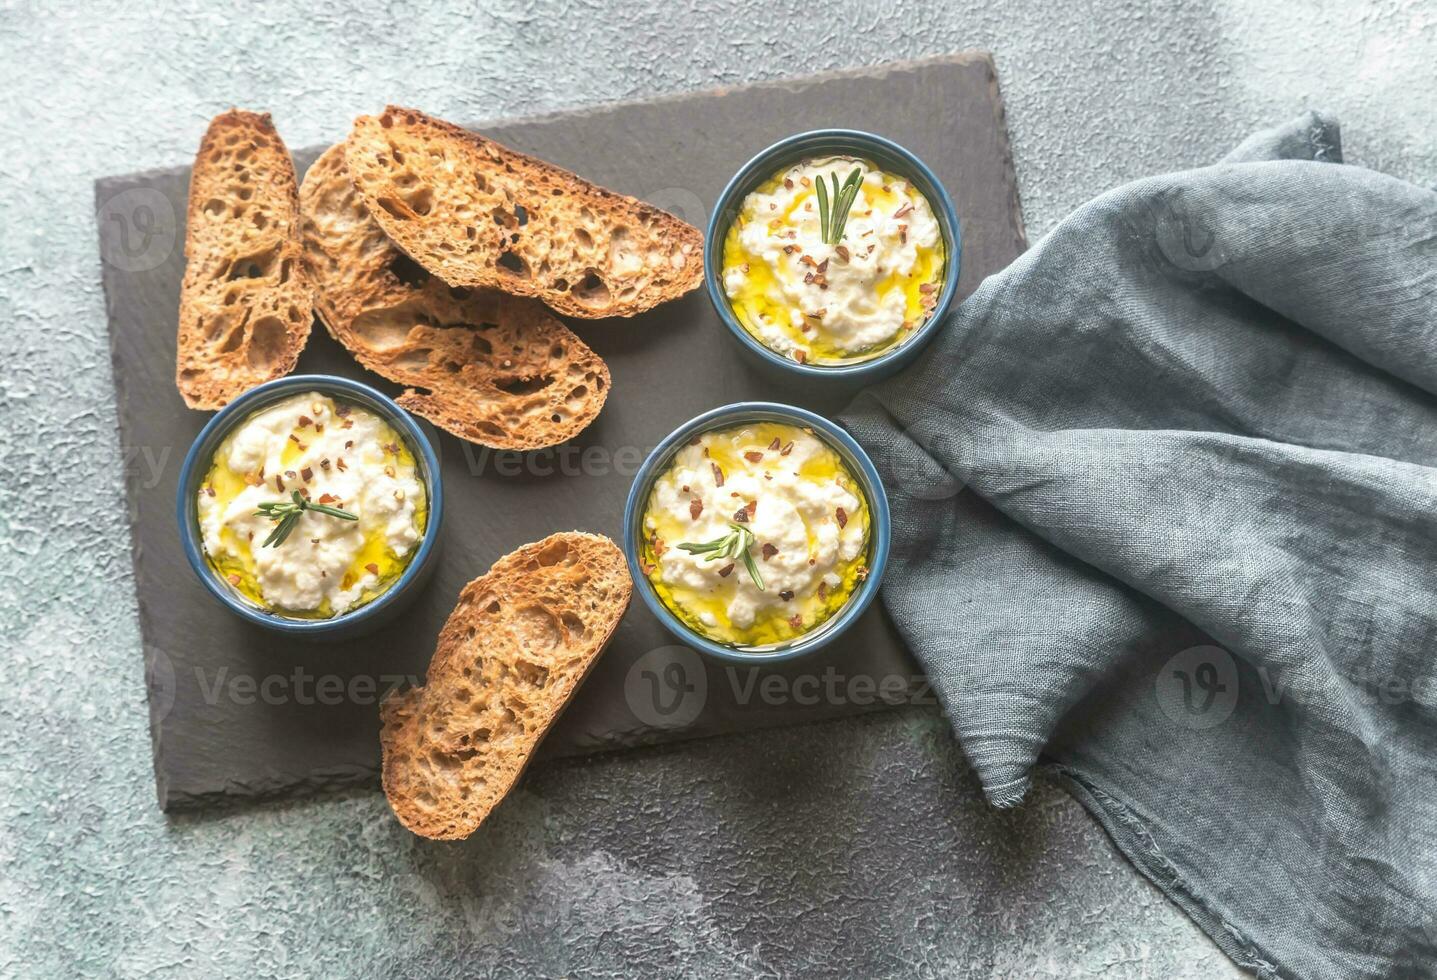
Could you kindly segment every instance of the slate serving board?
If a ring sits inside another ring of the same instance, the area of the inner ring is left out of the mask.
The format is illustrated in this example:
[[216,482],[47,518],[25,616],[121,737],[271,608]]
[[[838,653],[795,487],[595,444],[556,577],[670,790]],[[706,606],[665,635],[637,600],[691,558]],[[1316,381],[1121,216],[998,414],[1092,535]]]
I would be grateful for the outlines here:
[[[438,569],[426,591],[396,623],[360,641],[328,646],[281,639],[238,621],[209,598],[184,562],[175,526],[174,497],[182,457],[210,414],[186,410],[172,382],[189,168],[185,167],[97,180],[97,216],[124,458],[159,800],[165,810],[376,783],[378,698],[393,685],[422,679],[437,633],[462,586],[512,548],[560,529],[581,528],[619,537],[624,496],[647,451],[676,425],[710,407],[742,399],[784,400],[830,415],[848,402],[853,390],[807,385],[767,373],[726,333],[702,290],[631,320],[569,322],[611,366],[613,389],[598,422],[565,447],[527,454],[491,452],[428,428],[440,452],[447,504]],[[931,166],[953,195],[963,225],[961,297],[1023,251],[1024,231],[994,66],[986,52],[915,61],[475,127],[508,145],[558,163],[610,188],[641,197],[702,227],[726,180],[751,154],[794,131],[835,126],[874,130],[909,147]],[[553,756],[830,717],[910,698],[922,679],[878,605],[821,660],[753,671],[719,667],[678,646],[636,598],[611,645],[540,751]],[[396,387],[364,371],[316,325],[298,371],[352,376],[394,394]],[[301,173],[321,150],[295,152]]]

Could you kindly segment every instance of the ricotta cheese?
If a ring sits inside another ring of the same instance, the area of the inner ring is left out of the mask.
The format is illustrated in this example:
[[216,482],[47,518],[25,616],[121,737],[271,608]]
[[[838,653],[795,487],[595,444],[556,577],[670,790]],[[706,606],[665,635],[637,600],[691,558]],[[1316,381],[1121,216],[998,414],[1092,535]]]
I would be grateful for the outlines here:
[[[820,626],[843,606],[866,573],[869,513],[856,481],[835,449],[804,428],[764,421],[710,432],[680,450],[653,486],[645,515],[645,569],[663,601],[690,626],[715,640],[737,646],[764,646],[791,640]],[[694,549],[734,534],[737,527],[749,532],[747,552],[760,579],[756,582],[741,554],[715,554]]]
[[[302,618],[328,618],[374,600],[399,578],[424,534],[428,498],[411,451],[388,423],[370,410],[315,392],[291,397],[260,410],[243,421],[219,446],[199,493],[198,514],[204,552],[218,573],[252,601],[276,613]],[[353,521],[306,510],[282,543],[264,546],[276,523],[257,511],[261,503],[289,501],[296,489],[311,502],[330,505],[358,516]]]
[[[945,252],[941,230],[928,200],[905,179],[883,171],[867,160],[831,157],[800,162],[769,180],[746,196],[724,242],[723,285],[737,320],[767,348],[806,363],[844,363],[874,357],[901,343],[928,318],[941,292]],[[818,182],[842,181],[857,167],[862,178],[837,243],[824,241]]]

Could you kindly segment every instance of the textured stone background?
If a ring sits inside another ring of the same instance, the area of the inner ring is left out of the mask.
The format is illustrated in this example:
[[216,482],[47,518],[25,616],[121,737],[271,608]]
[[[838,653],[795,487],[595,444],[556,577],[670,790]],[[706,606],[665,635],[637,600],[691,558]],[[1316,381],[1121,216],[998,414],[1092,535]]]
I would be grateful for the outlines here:
[[166,822],[155,808],[92,204],[94,177],[187,160],[209,116],[231,104],[270,109],[291,146],[336,138],[353,115],[395,100],[457,118],[489,118],[983,46],[996,52],[1032,238],[1081,200],[1134,176],[1209,162],[1251,129],[1316,105],[1341,116],[1349,159],[1429,184],[1437,174],[1437,11],[1428,0],[1049,3],[1020,7],[965,0],[898,7],[766,0],[674,3],[504,2],[479,15],[438,3],[336,4],[322,12],[194,3],[82,4],[63,9],[0,1],[0,46],[10,67],[0,109],[0,364],[0,604],[8,682],[0,716],[0,976],[417,975],[796,974],[1194,977],[1238,975],[1209,942],[1126,865],[1087,816],[1061,793],[1044,788],[1018,813],[987,810],[941,718],[918,709],[855,721],[547,766],[533,773],[478,839],[458,846],[423,843],[397,828],[377,794]]

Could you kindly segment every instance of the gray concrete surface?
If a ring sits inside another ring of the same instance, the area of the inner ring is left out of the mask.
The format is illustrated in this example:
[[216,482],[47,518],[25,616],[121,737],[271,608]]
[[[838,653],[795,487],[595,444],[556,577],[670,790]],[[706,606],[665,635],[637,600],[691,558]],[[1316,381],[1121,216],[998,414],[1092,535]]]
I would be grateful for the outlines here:
[[0,718],[0,976],[798,975],[1212,977],[1239,975],[1201,934],[1124,863],[1086,814],[1059,792],[1044,787],[1017,813],[989,811],[941,719],[921,711],[548,766],[533,773],[478,840],[456,845],[425,844],[397,828],[378,795],[363,794],[223,816],[165,821],[154,806],[139,652],[91,196],[95,176],[186,160],[210,115],[232,104],[270,109],[291,145],[312,145],[339,135],[353,114],[396,100],[456,118],[488,118],[983,46],[996,52],[1032,237],[1082,200],[1131,177],[1210,161],[1251,129],[1316,105],[1341,116],[1349,159],[1428,183],[1437,177],[1437,7],[1417,0],[989,4],[970,1],[853,7],[786,0],[669,3],[503,2],[477,13],[436,3],[334,4],[319,11],[200,3],[35,5],[0,1],[0,46],[10,67],[0,108],[0,364],[0,615],[8,683]]

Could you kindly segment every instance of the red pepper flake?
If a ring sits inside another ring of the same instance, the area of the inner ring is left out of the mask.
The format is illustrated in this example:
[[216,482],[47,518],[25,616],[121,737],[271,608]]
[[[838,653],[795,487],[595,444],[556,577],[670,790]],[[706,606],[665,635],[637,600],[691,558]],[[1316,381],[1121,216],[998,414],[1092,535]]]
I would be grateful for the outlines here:
[[868,567],[860,565],[856,571],[856,577],[858,581],[864,581],[868,577],[869,571]]
[[292,433],[287,437],[296,444],[301,451],[307,449],[307,446]]
[[703,509],[703,502],[698,498],[691,498],[689,506],[689,510],[692,520],[697,520],[701,514]]
[[352,440],[347,440],[344,445],[344,448],[347,450],[352,449],[354,444]]
[[805,176],[800,176],[800,182],[803,186],[807,187],[811,186],[811,181],[809,177]]
[[352,407],[345,403],[339,403],[335,409],[335,414],[341,417],[349,416]]
[[898,226],[901,243],[907,243],[907,224],[901,223]]
[[794,441],[790,441],[781,449],[780,455],[785,457],[791,454],[794,447]]
[[338,470],[342,472],[347,470],[347,466],[343,458],[344,457],[338,457],[336,464]]
[[744,454],[744,458],[751,463],[757,463],[762,461],[763,457],[763,453],[759,451],[746,451]]
[[728,577],[733,571],[735,567],[734,563],[730,563],[718,570],[719,577]]
[[781,440],[777,437],[774,438],[767,448],[771,451],[775,451],[781,448]]
[[806,265],[810,267],[816,267],[817,264],[811,255],[805,255],[798,261],[802,265]]
[[304,467],[300,472],[301,478],[306,482],[313,480],[313,469],[310,467]]
[[329,504],[337,501],[341,499],[327,492],[320,496],[317,503],[324,504]]
[[330,461],[327,457],[321,459],[319,464],[322,470],[328,470],[331,465]]
[[899,218],[903,217],[914,210],[912,203],[906,203],[894,214],[894,218]]
[[691,489],[689,485],[683,485],[680,491],[686,494],[691,492]]
[[828,593],[828,587],[826,581],[821,580],[817,589],[817,594],[820,600],[826,600]]
[[655,533],[651,539],[651,546],[656,557],[660,556],[668,550],[668,547],[665,540],[660,537]]
[[763,478],[767,481],[771,481],[772,477],[771,473],[766,470],[763,474]]
[[383,472],[391,479],[396,477],[396,469],[391,465],[385,465]]
[[308,427],[314,424],[312,419],[305,415],[300,415],[298,419],[298,423],[301,428]]
[[843,245],[837,245],[834,252],[846,263],[850,261],[851,256],[847,247]]
[[354,424],[352,420],[345,420],[340,428],[347,429],[352,428]]
[[746,506],[737,510],[733,515],[732,520],[738,523],[747,523],[750,518],[748,507]]
[[401,450],[397,443],[388,443],[383,448],[386,453],[392,454],[397,456]]
[[784,185],[785,189],[792,189],[794,185],[793,179],[785,177],[784,181]]
[[919,285],[919,292],[925,294],[932,293],[936,288],[934,284],[930,283],[924,283]]
[[750,519],[753,517],[756,511],[757,501],[753,500],[746,505],[745,509]]
[[235,586],[240,586],[242,581],[241,577],[237,574],[231,573],[227,577],[230,582]]
[[802,627],[802,619],[801,614],[795,613],[788,621],[789,625],[796,630],[801,629]]
[[379,569],[376,563],[369,563],[364,566],[367,571],[374,575],[378,575]]
[[848,520],[848,516],[844,508],[840,506],[836,508],[836,517],[838,525],[841,529],[845,527]]
[[324,430],[324,425],[321,423],[316,423],[315,428],[317,433],[322,434]]
[[794,596],[793,590],[784,590],[779,593],[779,597],[784,601],[787,602],[792,600]]
[[639,562],[641,570],[643,571],[645,575],[650,575],[655,571],[657,567],[654,563],[650,562],[646,559],[641,558]]
[[209,485],[204,485],[203,490],[204,494],[212,498],[217,496],[215,489]]
[[[784,254],[792,254],[798,250],[798,246],[790,244],[783,247]],[[800,262],[809,257],[804,255],[802,260],[801,258]]]
[[829,264],[829,259],[824,259],[817,267],[817,272],[821,275],[825,275]]
[[794,350],[794,358],[799,363],[805,363],[807,358],[807,352],[801,348],[799,348]]
[[723,487],[725,480],[723,471],[717,463],[711,463],[714,479],[715,487]]
[[286,489],[285,485],[280,475],[277,474],[275,478],[277,488],[281,493]]
[[812,566],[816,565],[816,558],[810,557],[808,561],[808,565]]
[[762,547],[762,556],[765,560],[769,560],[778,553],[779,549],[771,543],[765,543]]
[[292,470],[285,470],[283,475],[287,477],[291,480],[294,480],[298,478],[296,472]]

